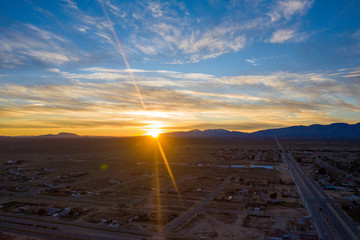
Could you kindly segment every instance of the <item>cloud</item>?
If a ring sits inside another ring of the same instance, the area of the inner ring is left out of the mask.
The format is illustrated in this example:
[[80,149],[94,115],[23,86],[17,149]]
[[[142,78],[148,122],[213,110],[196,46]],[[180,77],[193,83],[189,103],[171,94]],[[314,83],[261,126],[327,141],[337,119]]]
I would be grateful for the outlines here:
[[[93,14],[88,14],[84,11],[77,7],[76,3],[70,0],[66,0],[66,6],[65,10],[69,17],[69,21],[74,22],[73,28],[83,34],[89,39],[87,41],[91,40],[100,42],[101,44],[106,46],[110,44],[112,47],[116,47],[111,32],[111,23],[109,23],[103,15],[98,16]],[[100,4],[104,4],[104,6],[108,8],[113,14],[119,15],[115,14],[121,10],[113,4],[112,4],[110,0],[104,1],[99,1]],[[100,47],[96,47],[96,49]]]
[[[126,127],[140,131],[146,127],[149,121],[159,121],[165,127],[172,128],[180,125],[184,128],[195,126],[202,128],[218,125],[228,127],[234,130],[256,130],[264,126],[285,126],[296,124],[329,123],[335,121],[355,121],[360,113],[360,89],[356,83],[356,78],[341,76],[331,76],[327,73],[303,73],[277,72],[266,75],[247,75],[216,77],[212,75],[197,73],[183,73],[174,71],[133,69],[141,93],[149,113],[144,112],[139,101],[138,96],[127,74],[129,70],[125,69],[111,69],[96,67],[82,69],[80,73],[73,73],[65,72],[59,69],[47,69],[69,80],[67,85],[56,85],[52,84],[28,86],[16,84],[0,84],[0,124],[8,128],[24,125],[44,126],[56,128],[67,127],[79,128],[91,127],[98,128],[115,127],[118,122],[120,128]],[[347,115],[352,117],[334,117],[339,111],[343,113],[352,113]],[[356,69],[343,70],[342,75],[347,75],[351,72],[358,73]],[[252,121],[260,124],[249,125]],[[28,119],[26,123],[20,119]]]
[[153,16],[155,17],[159,17],[163,16],[163,11],[161,10],[161,6],[159,2],[157,2],[149,1],[148,3],[148,7],[151,11]]
[[[120,21],[116,21],[116,16],[114,16],[114,22],[127,22],[127,25],[122,27],[125,29],[137,29],[130,32],[130,41],[126,41],[127,51],[138,52],[139,55],[148,55],[153,59],[167,58],[166,63],[171,64],[181,64],[201,61],[218,57],[224,54],[231,53],[235,53],[246,47],[249,41],[263,41],[270,30],[274,33],[271,42],[281,43],[290,40],[294,42],[305,41],[308,37],[308,33],[297,33],[292,27],[286,26],[293,16],[302,16],[311,6],[313,1],[309,0],[299,1],[278,1],[270,7],[271,11],[265,16],[254,10],[253,4],[243,4],[247,11],[240,11],[240,8],[223,6],[227,9],[226,16],[218,16],[215,22],[212,16],[194,16],[185,13],[189,12],[184,7],[174,10],[175,6],[169,3],[160,5],[158,2],[151,1],[141,4],[131,5],[133,15],[124,9],[130,8],[130,5],[119,5],[119,8],[128,13],[125,18]],[[255,4],[264,7],[268,7],[266,3],[259,2]],[[272,16],[274,19],[270,23],[267,16]],[[295,28],[300,28],[300,20]],[[278,20],[283,18],[283,22]],[[222,6],[214,4],[218,7]]]
[[[110,21],[106,19],[104,12],[100,11],[92,12],[73,0],[63,0],[60,9],[64,17],[60,23],[55,16],[51,16],[47,24],[40,25],[16,23],[14,27],[7,29],[1,29],[0,44],[0,66],[8,68],[23,66],[52,67],[48,65],[60,65],[72,63],[100,63],[110,59],[116,61],[120,59],[114,39],[119,39],[127,56],[136,62],[149,60],[160,63],[175,64],[193,63],[216,58],[225,54],[234,54],[257,41],[268,41],[276,43],[305,41],[308,37],[308,33],[298,33],[301,29],[301,22],[299,18],[296,27],[289,25],[290,20],[294,17],[304,15],[311,6],[313,1],[276,1],[269,3],[257,1],[253,3],[248,2],[236,4],[232,2],[224,4],[215,4],[211,8],[220,10],[216,16],[209,12],[198,14],[194,10],[190,11],[185,3],[150,1],[140,0],[135,2],[131,1],[117,1],[105,0],[101,1],[108,14]],[[265,13],[260,11],[255,9],[265,9]],[[274,35],[268,40],[270,32]],[[269,22],[269,15],[274,20]],[[113,27],[117,36],[113,35]]]
[[[55,52],[51,52],[42,50],[38,51],[34,50],[28,50],[27,54],[30,56],[40,60],[44,62],[59,64],[66,63],[64,62],[69,62],[70,60],[68,57],[60,53]],[[77,58],[73,58],[74,60]]]
[[295,34],[295,31],[290,29],[281,29],[283,30],[278,30],[275,32],[273,34],[270,40],[271,43],[282,43],[288,40],[293,38]]
[[66,39],[53,33],[30,24],[20,24],[17,28],[21,30],[3,30],[3,34],[0,37],[0,65],[6,68],[12,68],[35,61],[39,61],[45,64],[61,64],[73,61],[78,61],[79,59],[75,54],[65,47],[68,43]]
[[147,29],[151,31],[150,35],[154,39],[150,42],[148,38],[138,38],[134,36],[132,39],[134,40],[136,48],[143,53],[149,55],[154,55],[167,54],[169,50],[179,56],[183,56],[186,60],[181,62],[197,62],[211,58],[215,58],[220,55],[230,52],[237,52],[245,46],[246,41],[246,37],[238,33],[236,28],[232,26],[220,26],[210,30],[202,31],[185,31],[181,28],[187,28],[191,29],[194,27],[188,26],[184,26],[179,29],[178,23],[171,24],[162,22],[161,23],[149,25]]
[[302,14],[312,3],[312,1],[306,1],[308,0],[303,1],[299,0],[292,0],[290,1],[281,1],[279,2],[279,6],[281,10],[286,18],[290,18],[293,15],[297,13],[298,13]]
[[[203,130],[208,129],[219,129],[236,130],[240,130],[248,132],[249,131],[253,132],[254,131],[266,129],[271,128],[276,128],[285,127],[286,125],[279,124],[279,123],[275,124],[263,122],[245,122],[241,123],[235,122],[229,122],[231,123],[220,124],[214,123],[198,124],[186,126],[184,126],[188,129],[199,129]],[[180,127],[173,127],[175,128],[170,128],[176,130]],[[179,128],[183,130],[184,127]]]
[[[70,28],[58,22],[48,23],[57,26],[50,30],[46,30],[42,27],[26,24],[17,31],[9,28],[0,39],[1,66],[8,67],[30,64],[37,61],[44,65],[56,64],[64,64],[74,62],[97,62],[110,59],[119,60],[118,48],[114,41],[116,37],[120,40],[126,54],[135,61],[153,61],[170,64],[180,64],[193,63],[215,58],[225,54],[236,53],[257,41],[264,41],[270,32],[273,32],[273,37],[267,41],[279,43],[289,41],[297,42],[306,40],[308,35],[304,33],[298,33],[286,24],[294,17],[303,15],[312,6],[312,1],[276,1],[272,3],[263,2],[236,4],[232,2],[224,4],[214,4],[213,8],[222,8],[227,11],[218,11],[219,15],[214,16],[210,13],[197,14],[188,10],[185,3],[150,1],[140,0],[135,2],[131,1],[118,1],[104,0],[100,2],[108,14],[110,21],[106,19],[104,12],[91,12],[83,8],[73,0],[63,0],[62,8],[64,16],[63,23],[71,23]],[[269,9],[268,15],[254,9]],[[22,40],[27,38],[32,44],[28,45]],[[296,28],[300,30],[301,22],[299,20]],[[269,23],[269,16],[274,19]],[[79,38],[83,44],[79,45]]]
[[[125,49],[125,51],[132,54],[136,53],[141,56],[145,55],[155,56],[162,58],[171,59],[168,63],[174,64],[196,62],[217,57],[223,54],[237,52],[246,46],[246,35],[241,32],[253,28],[261,22],[258,20],[252,20],[241,23],[234,23],[231,19],[223,20],[218,24],[210,26],[205,22],[205,19],[197,18],[189,14],[184,4],[159,3],[155,1],[142,1],[138,4],[122,3],[117,3],[118,11],[127,13],[120,16],[114,13],[110,18],[115,24],[118,33],[121,34],[120,40]],[[111,7],[106,8],[111,11]],[[121,26],[125,31],[118,27]],[[125,36],[128,36],[128,41]]]
[[47,70],[47,71],[56,73],[60,73],[60,70],[56,68],[50,68],[48,69]]
[[63,2],[65,2],[70,9],[73,9],[78,10],[79,8],[77,6],[76,2],[72,0],[63,0]]
[[313,2],[313,0],[282,0],[277,2],[274,9],[268,14],[271,19],[271,22],[274,22],[280,20],[283,16],[286,20],[290,20],[293,16],[297,14],[301,15],[305,14],[308,9],[312,6]]
[[342,77],[348,78],[349,77],[360,77],[360,70],[355,70],[357,71],[353,71],[347,72],[347,74],[346,75],[342,75]]
[[256,63],[256,59],[246,59],[245,61],[253,65],[253,66],[257,66],[259,64]]

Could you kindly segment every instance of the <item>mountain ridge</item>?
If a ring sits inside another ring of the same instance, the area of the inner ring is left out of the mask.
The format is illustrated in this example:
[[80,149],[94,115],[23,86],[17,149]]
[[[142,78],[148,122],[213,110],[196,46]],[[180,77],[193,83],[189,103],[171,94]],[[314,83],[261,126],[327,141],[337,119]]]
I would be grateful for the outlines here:
[[[254,132],[248,133],[237,131],[232,131],[224,129],[207,129],[203,130],[195,129],[188,131],[182,131],[170,132],[161,134],[162,136],[173,137],[205,138],[206,137],[231,137],[237,138],[244,137],[268,137],[291,138],[303,138],[336,139],[360,139],[360,122],[354,124],[340,123],[333,123],[328,125],[314,124],[307,126],[302,125],[279,128],[274,128],[256,131]],[[34,136],[16,136],[15,138],[23,137],[28,138],[52,138],[56,139],[73,138],[79,138],[90,137],[101,138],[106,136],[80,136],[73,133],[61,132],[57,134],[50,134]],[[0,138],[13,138],[8,136],[0,136]]]
[[295,138],[324,138],[329,139],[333,138],[340,139],[360,139],[360,122],[355,124],[339,123],[333,123],[328,125],[314,124],[307,126],[301,125],[282,128],[278,128],[261,130],[250,133],[248,133],[237,131],[231,131],[223,129],[207,129],[203,131],[196,129],[196,130],[172,132],[161,134],[165,136],[176,137],[272,137]]

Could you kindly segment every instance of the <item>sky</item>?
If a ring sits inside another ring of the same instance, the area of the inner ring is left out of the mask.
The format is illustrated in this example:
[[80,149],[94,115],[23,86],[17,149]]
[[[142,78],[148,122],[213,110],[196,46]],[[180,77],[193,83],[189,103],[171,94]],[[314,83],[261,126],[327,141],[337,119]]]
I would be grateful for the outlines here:
[[155,130],[163,132],[199,129],[221,128],[246,132],[297,125],[328,124],[336,122],[355,123],[360,122],[360,1],[354,0],[339,1],[315,0],[276,0],[272,1],[250,0],[237,1],[201,0],[194,1],[112,0],[68,0],[58,1],[36,0],[3,0],[0,9],[0,135],[17,136],[69,132],[81,135],[124,136],[142,135]]

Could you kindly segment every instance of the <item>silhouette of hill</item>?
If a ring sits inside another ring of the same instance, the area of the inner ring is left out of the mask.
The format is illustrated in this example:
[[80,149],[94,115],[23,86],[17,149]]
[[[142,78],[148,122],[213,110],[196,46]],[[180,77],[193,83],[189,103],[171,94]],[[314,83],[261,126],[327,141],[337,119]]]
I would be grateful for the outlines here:
[[298,138],[328,138],[345,139],[349,139],[360,138],[360,123],[354,124],[338,123],[334,123],[329,125],[322,125],[316,124],[308,126],[295,126],[284,128],[263,130],[252,133],[252,135],[256,136],[260,136],[264,137],[265,136],[275,137]]
[[246,136],[250,134],[236,131],[230,131],[223,129],[208,129],[203,131],[196,129],[189,131],[182,131],[167,133],[161,134],[165,136],[178,137],[237,137]]
[[55,134],[57,135],[51,134],[36,136],[34,137],[41,138],[78,138],[82,137],[76,134],[72,133],[60,132],[62,133]]
[[294,138],[324,138],[328,139],[332,138],[337,139],[360,139],[360,123],[354,124],[338,123],[334,123],[329,125],[322,125],[316,124],[308,126],[295,126],[283,128],[263,130],[251,133],[247,133],[236,131],[230,131],[223,129],[210,129],[202,131],[197,129],[189,131],[181,131],[161,134],[165,136],[176,137],[271,137]]

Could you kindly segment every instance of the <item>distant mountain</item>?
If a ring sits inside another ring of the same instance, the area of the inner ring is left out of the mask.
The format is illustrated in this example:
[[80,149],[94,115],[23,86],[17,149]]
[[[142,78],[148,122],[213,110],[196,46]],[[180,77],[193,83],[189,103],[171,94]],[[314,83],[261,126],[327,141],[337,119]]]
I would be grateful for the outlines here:
[[161,134],[165,136],[178,137],[242,137],[247,136],[250,134],[236,131],[230,131],[223,129],[208,129],[203,131],[196,129],[189,131],[182,131],[167,133]]
[[51,134],[36,136],[38,138],[80,138],[82,137],[76,134],[72,133],[60,132],[62,133],[55,134],[57,135]]
[[197,129],[189,131],[183,131],[167,133],[163,134],[164,136],[177,137],[272,137],[295,138],[322,138],[328,139],[332,138],[337,139],[360,139],[360,123],[355,124],[337,123],[327,125],[321,125],[317,124],[308,126],[295,126],[283,128],[263,130],[251,133],[246,133],[235,131],[230,131],[222,129],[210,129],[202,131]]
[[353,139],[357,138],[360,139],[360,123],[354,124],[338,123],[334,123],[329,125],[321,125],[317,124],[308,126],[296,126],[284,128],[263,130],[252,133],[251,135],[256,136],[267,137],[276,137],[297,138],[323,138],[330,139],[328,138],[345,139]]

